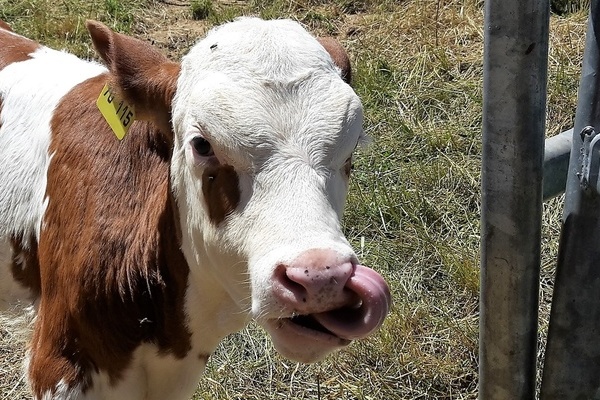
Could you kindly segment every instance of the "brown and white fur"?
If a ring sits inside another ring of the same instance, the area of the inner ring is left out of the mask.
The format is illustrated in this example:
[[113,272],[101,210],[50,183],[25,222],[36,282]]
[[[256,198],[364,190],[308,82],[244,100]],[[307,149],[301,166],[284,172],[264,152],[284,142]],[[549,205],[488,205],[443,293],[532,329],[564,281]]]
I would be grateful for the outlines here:
[[[0,20],[0,310],[31,305],[36,315],[26,363],[28,381],[35,399],[186,399],[192,395],[208,358],[223,337],[242,328],[252,318],[265,328],[280,353],[296,361],[312,362],[378,329],[389,310],[390,296],[386,282],[374,271],[361,265],[341,231],[340,220],[347,191],[352,153],[363,135],[361,102],[347,82],[350,78],[349,59],[336,41],[315,39],[294,21],[244,18],[211,30],[179,63],[171,62],[146,42],[113,32],[99,22],[87,22],[91,38],[105,65],[79,59],[67,53],[51,50],[15,33]],[[123,141],[117,140],[95,105],[104,84],[136,107],[137,120]]]

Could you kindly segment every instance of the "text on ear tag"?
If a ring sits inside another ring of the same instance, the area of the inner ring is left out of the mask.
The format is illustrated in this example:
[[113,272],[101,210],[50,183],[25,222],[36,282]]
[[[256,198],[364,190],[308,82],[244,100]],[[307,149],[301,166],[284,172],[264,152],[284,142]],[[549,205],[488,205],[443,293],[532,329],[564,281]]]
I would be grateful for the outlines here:
[[103,88],[96,102],[98,108],[113,131],[118,139],[121,140],[125,137],[130,127],[135,119],[135,113],[134,106],[122,100],[117,98],[106,84]]

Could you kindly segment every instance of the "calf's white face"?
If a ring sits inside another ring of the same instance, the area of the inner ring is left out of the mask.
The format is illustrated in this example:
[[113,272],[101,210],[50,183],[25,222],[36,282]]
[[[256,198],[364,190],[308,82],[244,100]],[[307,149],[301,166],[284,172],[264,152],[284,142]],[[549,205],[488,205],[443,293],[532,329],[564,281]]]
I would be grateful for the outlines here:
[[346,196],[352,152],[362,138],[362,106],[354,91],[340,78],[340,71],[323,46],[296,23],[289,21],[265,21],[247,18],[211,31],[183,60],[172,108],[174,139],[171,179],[181,218],[183,250],[193,275],[212,275],[225,289],[240,309],[258,321],[270,334],[280,352],[293,359],[306,362],[317,361],[332,350],[371,333],[380,326],[389,308],[390,296],[388,287],[377,273],[361,265],[341,232],[340,221]]

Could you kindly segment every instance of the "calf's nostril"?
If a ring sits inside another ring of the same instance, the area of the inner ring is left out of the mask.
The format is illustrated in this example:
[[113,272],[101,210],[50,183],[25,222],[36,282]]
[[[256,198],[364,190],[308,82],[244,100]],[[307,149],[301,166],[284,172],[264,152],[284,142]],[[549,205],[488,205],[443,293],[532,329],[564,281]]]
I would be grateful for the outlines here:
[[291,278],[288,274],[289,267],[283,264],[277,266],[275,273],[275,291],[278,296],[288,301],[296,301],[305,303],[307,300],[307,292],[305,288],[302,284]]

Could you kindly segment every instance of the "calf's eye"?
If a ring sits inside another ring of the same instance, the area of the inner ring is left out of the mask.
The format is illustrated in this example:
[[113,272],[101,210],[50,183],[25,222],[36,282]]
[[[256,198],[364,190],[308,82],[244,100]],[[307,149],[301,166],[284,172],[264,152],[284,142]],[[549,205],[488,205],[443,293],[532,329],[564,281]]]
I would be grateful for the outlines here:
[[195,152],[200,156],[205,157],[209,157],[214,155],[214,153],[211,144],[205,139],[199,136],[197,136],[193,138],[191,142]]

